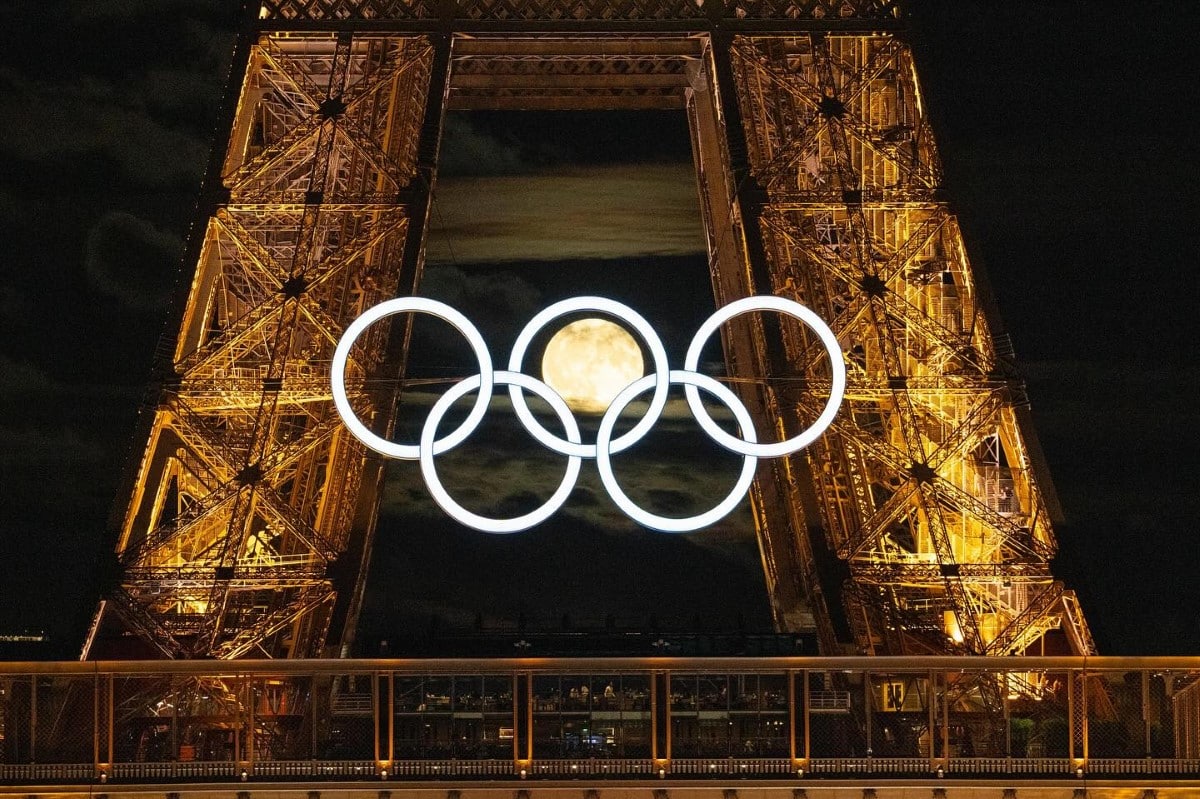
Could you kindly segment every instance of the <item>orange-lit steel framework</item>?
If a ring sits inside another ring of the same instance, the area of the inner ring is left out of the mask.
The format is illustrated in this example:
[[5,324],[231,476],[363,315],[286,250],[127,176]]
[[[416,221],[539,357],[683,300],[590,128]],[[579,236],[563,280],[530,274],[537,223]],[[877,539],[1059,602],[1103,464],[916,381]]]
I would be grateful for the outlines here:
[[[167,657],[315,656],[351,638],[371,543],[382,466],[339,425],[328,395],[328,367],[335,342],[353,317],[386,297],[413,292],[419,280],[442,121],[447,109],[682,109],[688,113],[717,303],[771,292],[800,300],[827,319],[841,342],[849,373],[847,399],[832,430],[805,453],[760,464],[752,502],[771,605],[779,630],[817,629],[824,653],[1017,655],[1030,652],[1053,630],[1063,630],[1074,654],[1095,653],[1077,601],[1049,572],[1056,507],[1028,423],[1027,402],[978,273],[969,265],[958,223],[942,198],[939,164],[897,3],[886,0],[289,0],[263,2],[236,52],[228,142],[215,156],[204,197],[204,230],[192,242],[197,268],[156,406],[146,415],[148,438],[115,547],[119,563],[85,645],[85,657],[123,627]],[[820,343],[774,319],[750,317],[723,330],[729,378],[759,422],[759,437],[798,431],[819,413],[828,373]],[[380,329],[360,343],[350,367],[362,416],[387,431],[405,360],[405,333]]]

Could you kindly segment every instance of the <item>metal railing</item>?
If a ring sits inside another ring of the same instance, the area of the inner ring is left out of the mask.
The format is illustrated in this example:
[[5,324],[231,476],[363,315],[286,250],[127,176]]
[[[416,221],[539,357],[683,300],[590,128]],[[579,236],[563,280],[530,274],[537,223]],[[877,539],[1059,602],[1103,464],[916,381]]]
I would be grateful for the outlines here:
[[939,776],[1030,779],[1101,775],[1114,779],[1163,775],[1200,779],[1200,658],[671,658],[238,661],[41,663],[0,663],[0,785],[180,782],[587,779],[823,778]]

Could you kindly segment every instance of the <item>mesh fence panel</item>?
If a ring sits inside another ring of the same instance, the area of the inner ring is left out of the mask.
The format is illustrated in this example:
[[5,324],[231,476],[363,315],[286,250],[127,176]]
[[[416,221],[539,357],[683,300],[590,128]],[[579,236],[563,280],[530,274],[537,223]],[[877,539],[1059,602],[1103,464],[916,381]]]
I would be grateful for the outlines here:
[[34,749],[37,763],[94,763],[95,745],[93,731],[95,727],[96,696],[98,689],[98,680],[93,677],[52,677],[38,677],[36,684],[37,701],[34,728]]
[[339,675],[322,675],[314,679],[312,685],[312,700],[316,722],[312,743],[317,760],[349,761],[374,760],[376,752],[376,707],[378,700],[376,694],[377,682],[370,673],[350,672]]
[[32,705],[33,685],[32,677],[25,675],[12,675],[0,679],[0,726],[3,730],[3,736],[0,740],[0,763],[17,764],[32,762],[34,758],[33,735],[33,709]]

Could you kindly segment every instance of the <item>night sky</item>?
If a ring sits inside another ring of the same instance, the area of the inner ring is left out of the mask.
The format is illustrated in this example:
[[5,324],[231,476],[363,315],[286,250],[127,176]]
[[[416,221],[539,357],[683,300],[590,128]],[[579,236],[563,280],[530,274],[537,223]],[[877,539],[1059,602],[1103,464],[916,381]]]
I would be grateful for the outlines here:
[[[1053,570],[1079,592],[1102,654],[1200,654],[1200,582],[1193,577],[1200,554],[1200,423],[1197,325],[1200,168],[1192,139],[1199,119],[1191,60],[1200,9],[1194,2],[1107,3],[942,0],[915,3],[914,48],[946,171],[947,190],[966,231],[972,264],[987,271],[1029,386],[1035,422],[1068,521]],[[122,468],[144,446],[131,435],[160,335],[178,323],[169,301],[177,281],[189,281],[193,264],[180,264],[232,45],[236,4],[211,0],[11,0],[0,7],[0,439],[0,632],[46,628],[62,656],[73,656],[95,600],[95,568]],[[703,264],[679,131],[648,117],[592,123],[517,121],[482,116],[451,119],[425,292],[446,297],[492,299],[503,312],[480,321],[503,332],[514,309],[539,307],[568,291],[556,262],[600,286],[617,261],[636,274],[662,270],[658,295],[627,284],[676,341],[687,338],[688,316],[659,305],[670,291],[690,292],[680,307],[704,307]],[[490,606],[499,618],[546,602],[534,588],[496,603],[485,578],[448,608],[433,601],[441,576],[530,572],[529,586],[547,580],[536,561],[569,556],[570,577],[551,612],[592,613],[620,590],[610,563],[631,564],[622,580],[699,586],[688,600],[654,602],[667,614],[741,612],[751,625],[762,621],[752,546],[731,526],[687,539],[640,533],[597,535],[611,526],[601,504],[507,543],[426,523],[418,540],[382,535],[373,580],[430,600],[410,607],[412,617]],[[593,206],[558,206],[575,235],[540,234],[530,196],[579,197],[585,186]],[[389,482],[380,533],[421,509],[401,473]],[[622,215],[620,197],[633,195],[665,213]],[[669,506],[694,487],[671,483],[647,500]],[[469,198],[484,189],[492,200],[481,218]]]

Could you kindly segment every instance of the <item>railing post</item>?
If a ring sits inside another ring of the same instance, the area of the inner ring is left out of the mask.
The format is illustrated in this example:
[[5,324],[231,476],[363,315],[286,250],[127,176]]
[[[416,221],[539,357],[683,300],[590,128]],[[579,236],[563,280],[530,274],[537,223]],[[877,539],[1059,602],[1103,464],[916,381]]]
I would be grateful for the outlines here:
[[310,740],[309,757],[315,761],[318,756],[318,720],[317,716],[318,710],[318,695],[320,688],[318,684],[318,675],[314,672],[311,676],[308,705],[308,711],[310,734]]
[[256,756],[256,722],[257,700],[256,683],[253,678],[248,678],[246,682],[246,689],[248,709],[247,714],[248,718],[247,731],[246,755],[245,760],[248,773],[252,774]]
[[1068,729],[1069,743],[1068,752],[1072,769],[1085,768],[1088,755],[1087,749],[1088,727],[1087,721],[1086,670],[1068,671]]
[[101,699],[99,674],[94,674],[93,687],[93,776],[98,776],[100,772],[100,705]]
[[949,683],[946,672],[942,672],[940,676],[941,691],[939,700],[941,708],[941,733],[942,739],[940,765],[948,771],[950,760],[950,739],[949,706],[947,695],[949,691]]
[[1148,670],[1144,669],[1141,672],[1141,712],[1143,724],[1144,738],[1144,754],[1146,758],[1152,757],[1152,726],[1150,710],[1150,701],[1149,681],[1150,675]]
[[380,714],[381,694],[381,674],[376,671],[371,674],[370,684],[372,689],[371,694],[373,725],[373,758],[377,765],[381,759],[381,735],[382,735]]
[[930,670],[928,674],[927,703],[928,725],[928,752],[930,771],[934,771],[937,765],[936,760],[936,745],[935,741],[937,733],[936,722],[937,690],[935,671]]
[[395,714],[394,672],[390,671],[387,674],[387,700],[386,705],[388,737],[387,742],[386,758],[389,769],[394,760]]
[[[178,759],[180,754],[179,749],[178,727],[179,703],[178,698],[172,703],[171,714],[171,737],[172,757]],[[173,678],[171,682],[173,689],[176,681]]]
[[802,677],[803,721],[804,740],[803,759],[803,767],[809,770],[811,758],[811,694],[810,677],[809,670],[801,672]]
[[[1012,755],[1012,739],[1011,710],[1009,696],[1009,673],[1001,673],[1001,697],[1003,712],[1003,717],[1005,740],[1005,757],[1011,761]],[[1011,762],[1009,766],[1011,771]]]
[[513,749],[514,769],[519,773],[532,765],[533,739],[533,697],[531,673],[513,672]]
[[107,720],[107,763],[111,765],[114,761],[115,716],[115,706],[114,699],[115,691],[114,687],[115,677],[112,673],[107,676],[107,704],[106,708]]
[[29,740],[29,763],[36,763],[37,725],[38,708],[37,705],[37,674],[30,674],[30,705]]
[[[793,770],[802,775],[807,768],[807,741],[808,737],[807,720],[807,671],[791,671],[787,672],[788,704],[789,753]],[[797,693],[796,684],[798,679],[805,683]],[[798,727],[802,724],[803,728]]]
[[233,679],[239,685],[234,724],[234,736],[233,759],[236,767],[241,767],[246,760],[245,751],[244,731],[246,727],[246,679],[241,675],[235,675]]
[[866,746],[865,753],[868,758],[873,758],[873,712],[871,692],[871,673],[865,670],[862,675],[863,679],[863,706],[865,722],[864,726],[866,739]]
[[652,759],[659,770],[668,767],[670,759],[670,686],[671,676],[670,671],[652,672],[651,683],[651,695]]

